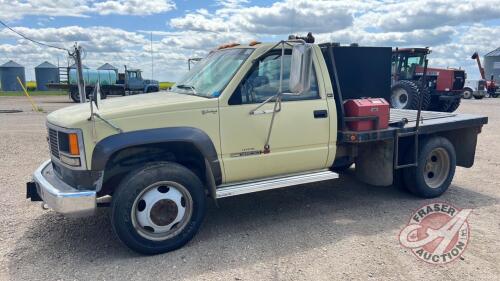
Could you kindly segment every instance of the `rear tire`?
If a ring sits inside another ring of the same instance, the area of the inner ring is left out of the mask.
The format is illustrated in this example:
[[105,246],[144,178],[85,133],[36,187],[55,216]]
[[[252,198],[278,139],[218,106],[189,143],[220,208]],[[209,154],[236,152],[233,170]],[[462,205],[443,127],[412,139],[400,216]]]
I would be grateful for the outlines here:
[[447,139],[443,137],[432,137],[421,142],[419,146],[418,166],[414,168],[408,168],[403,170],[404,181],[406,186],[410,192],[417,196],[425,198],[431,198],[438,197],[446,191],[450,185],[454,176],[456,165],[456,153],[453,144]]
[[457,110],[460,105],[461,101],[461,99],[456,99],[456,100],[449,102],[446,103],[444,107],[443,105],[443,112],[447,112],[451,113]]
[[474,96],[474,99],[478,99],[479,100],[484,98],[486,96]]
[[76,103],[80,103],[80,96],[78,92],[76,91],[71,91],[70,94],[71,99]]
[[145,254],[159,254],[180,248],[192,239],[197,232],[205,216],[206,197],[203,185],[197,176],[187,168],[175,163],[163,162],[148,165],[133,172],[123,179],[113,196],[111,215],[111,220],[115,233],[124,244],[133,250]]

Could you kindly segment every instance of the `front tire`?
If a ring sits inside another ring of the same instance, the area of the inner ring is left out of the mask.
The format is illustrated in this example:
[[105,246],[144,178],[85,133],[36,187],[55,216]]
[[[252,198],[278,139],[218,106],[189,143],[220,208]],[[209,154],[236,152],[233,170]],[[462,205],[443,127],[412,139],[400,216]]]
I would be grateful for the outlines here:
[[447,139],[443,137],[433,137],[422,141],[419,147],[418,165],[414,168],[408,168],[403,171],[405,185],[411,193],[420,197],[427,198],[431,198],[438,197],[446,191],[450,185],[454,176],[456,165],[456,153],[453,144]]
[[423,95],[421,108],[425,110],[427,108],[430,101],[430,95],[427,88],[419,87],[421,83],[416,83],[412,81],[402,80],[395,83],[391,88],[391,107],[398,109],[418,109],[419,101],[421,95]]
[[185,167],[175,163],[163,162],[148,165],[131,173],[124,179],[113,195],[111,220],[115,233],[124,244],[133,250],[145,254],[156,254],[163,253],[180,248],[192,239],[197,232],[205,216],[206,197],[203,185],[197,176]]
[[467,88],[465,89],[464,90],[462,94],[462,98],[467,99],[471,99],[473,97],[473,93],[472,89]]

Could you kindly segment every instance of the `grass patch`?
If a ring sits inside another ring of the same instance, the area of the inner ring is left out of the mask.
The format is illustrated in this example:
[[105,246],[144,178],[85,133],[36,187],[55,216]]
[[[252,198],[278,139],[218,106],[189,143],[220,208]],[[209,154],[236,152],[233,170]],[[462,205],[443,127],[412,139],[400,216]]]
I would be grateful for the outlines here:
[[161,90],[167,90],[167,89],[172,87],[175,83],[173,82],[159,82],[160,91]]
[[[28,92],[30,96],[54,96],[67,95],[67,92],[65,91],[30,91]],[[10,91],[6,92],[4,91],[0,91],[0,96],[6,96],[10,97],[17,96],[25,96],[24,92],[20,91]]]

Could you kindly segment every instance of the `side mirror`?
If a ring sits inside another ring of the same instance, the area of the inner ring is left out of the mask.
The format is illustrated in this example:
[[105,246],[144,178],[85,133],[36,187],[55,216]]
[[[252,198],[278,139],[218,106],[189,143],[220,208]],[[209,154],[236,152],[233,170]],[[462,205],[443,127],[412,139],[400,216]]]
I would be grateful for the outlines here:
[[101,95],[100,82],[98,78],[98,83],[96,83],[96,86],[95,86],[91,96],[91,103],[93,102],[95,105],[97,109],[98,109],[101,103]]
[[309,90],[311,86],[312,59],[313,54],[312,49],[312,44],[300,44],[294,45],[292,49],[291,66],[289,84],[289,89],[292,94],[299,95]]

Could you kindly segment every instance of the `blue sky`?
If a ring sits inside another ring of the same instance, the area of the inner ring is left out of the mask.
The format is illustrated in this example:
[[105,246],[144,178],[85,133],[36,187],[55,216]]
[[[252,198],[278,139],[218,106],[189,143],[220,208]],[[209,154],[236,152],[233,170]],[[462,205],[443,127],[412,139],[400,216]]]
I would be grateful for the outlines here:
[[[246,43],[252,40],[271,41],[286,38],[290,32],[304,34],[311,30],[319,42],[331,41],[346,44],[354,42],[370,46],[415,47],[428,46],[433,50],[430,62],[432,66],[466,68],[469,78],[478,78],[479,74],[470,56],[475,51],[484,54],[500,46],[500,0],[409,0],[405,1],[387,0],[339,1],[283,0],[279,1],[261,0],[215,0],[209,1],[171,0],[0,0],[0,19],[26,35],[58,46],[69,47],[76,41],[82,44],[87,52],[84,62],[92,68],[108,62],[121,68],[125,64],[143,69],[145,76],[164,81],[175,81],[187,70],[186,62],[189,57],[205,55],[216,46],[228,42]],[[33,67],[44,61],[65,64],[66,56],[63,52],[40,47],[21,39],[6,29],[0,28],[0,64],[12,59],[26,66],[28,79],[33,78]],[[149,32],[153,32],[153,55],[155,60],[154,73],[151,73]]]

